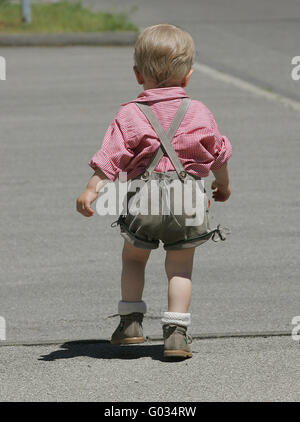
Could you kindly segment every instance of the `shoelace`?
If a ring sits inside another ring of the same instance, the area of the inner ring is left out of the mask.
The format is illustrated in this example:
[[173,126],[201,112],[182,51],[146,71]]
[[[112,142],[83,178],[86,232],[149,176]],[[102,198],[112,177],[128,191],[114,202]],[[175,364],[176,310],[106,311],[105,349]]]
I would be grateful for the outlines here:
[[127,317],[128,319],[137,320],[139,321],[140,318],[142,321],[142,317],[139,317],[139,318],[135,316],[136,317],[130,316],[129,318],[130,313],[129,315],[121,315],[117,313],[117,314],[108,315],[106,318],[107,319],[116,317],[120,316],[121,318],[123,317]]
[[108,315],[106,318],[106,319],[113,318],[121,315],[119,314],[111,314],[113,315]]
[[186,335],[186,337],[188,340],[188,344],[191,344],[192,342],[192,336],[190,335]]

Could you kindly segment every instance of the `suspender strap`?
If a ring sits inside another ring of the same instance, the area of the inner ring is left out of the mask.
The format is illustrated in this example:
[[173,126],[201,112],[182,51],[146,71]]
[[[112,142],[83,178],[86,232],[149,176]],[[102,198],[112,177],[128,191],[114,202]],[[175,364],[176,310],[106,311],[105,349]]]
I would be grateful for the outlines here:
[[160,147],[158,148],[148,166],[147,165],[147,170],[149,174],[153,171],[161,159],[165,152],[170,159],[178,175],[181,180],[185,178],[186,173],[173,147],[171,142],[177,131],[188,109],[191,100],[188,98],[183,98],[180,105],[170,126],[166,134],[154,113],[148,105],[144,103],[136,103],[136,104],[146,117],[156,133],[161,143]]

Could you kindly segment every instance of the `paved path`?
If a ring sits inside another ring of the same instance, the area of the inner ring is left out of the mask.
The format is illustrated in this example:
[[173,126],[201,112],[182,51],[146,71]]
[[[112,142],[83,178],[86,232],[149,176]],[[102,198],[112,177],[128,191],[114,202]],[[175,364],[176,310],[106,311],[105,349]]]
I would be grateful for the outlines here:
[[272,92],[276,92],[300,101],[300,89],[299,84],[291,79],[291,58],[299,55],[300,21],[300,4],[298,0],[287,0],[283,2],[279,0],[185,0],[125,0],[121,2],[112,0],[83,0],[83,3],[95,9],[110,11],[128,11],[132,20],[142,27],[165,22],[181,26],[189,31],[195,40],[197,52],[197,61],[208,65],[254,83],[267,89]]
[[139,346],[112,346],[107,343],[78,344],[70,342],[59,345],[27,347],[0,347],[1,356],[0,371],[0,401],[104,401],[115,402],[116,407],[118,401],[133,402],[145,401],[150,402],[158,402],[171,401],[175,402],[228,401],[299,401],[300,396],[299,373],[300,366],[298,344],[285,338],[271,339],[233,339],[203,340],[194,342],[194,355],[192,359],[174,363],[162,360],[162,344],[155,342]]
[[[86,48],[46,48],[3,49],[8,65],[8,80],[1,83],[0,113],[2,182],[1,187],[1,259],[0,314],[7,319],[7,340],[71,338],[107,338],[118,320],[106,317],[116,312],[119,298],[120,256],[122,246],[117,230],[110,227],[113,217],[86,219],[75,212],[75,200],[91,173],[87,163],[92,154],[99,148],[103,134],[119,104],[136,96],[139,91],[131,73],[131,48]],[[210,243],[198,248],[195,261],[192,310],[193,322],[192,333],[236,331],[291,330],[291,319],[299,313],[299,202],[297,194],[300,183],[295,174],[298,168],[299,142],[299,114],[284,107],[225,84],[195,71],[188,92],[208,105],[214,113],[221,129],[232,141],[234,154],[230,164],[233,194],[229,202],[212,206],[213,224],[220,222],[232,228],[232,236],[223,244]],[[167,284],[163,268],[163,250],[159,249],[152,254],[147,271],[145,295],[149,310],[146,320],[147,334],[161,334],[159,317],[166,308]]]

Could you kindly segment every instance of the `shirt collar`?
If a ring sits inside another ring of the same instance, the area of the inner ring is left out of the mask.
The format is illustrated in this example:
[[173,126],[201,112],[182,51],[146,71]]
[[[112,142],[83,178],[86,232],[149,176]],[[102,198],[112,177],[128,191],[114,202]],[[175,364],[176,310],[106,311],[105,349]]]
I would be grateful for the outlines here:
[[175,99],[188,97],[188,95],[187,95],[182,87],[165,87],[163,88],[157,88],[145,90],[139,94],[137,98],[136,99],[123,104],[121,105],[124,105],[135,102],[143,102],[158,101]]

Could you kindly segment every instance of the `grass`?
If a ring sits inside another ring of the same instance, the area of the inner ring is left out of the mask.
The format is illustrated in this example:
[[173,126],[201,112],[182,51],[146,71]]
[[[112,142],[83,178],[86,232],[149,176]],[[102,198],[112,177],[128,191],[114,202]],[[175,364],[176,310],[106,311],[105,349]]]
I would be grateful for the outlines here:
[[65,0],[56,3],[36,4],[32,4],[32,24],[26,24],[21,22],[21,11],[20,4],[13,4],[6,0],[0,0],[0,33],[47,33],[76,32],[91,32],[114,31],[138,31],[138,27],[130,22],[129,17],[125,14],[114,14],[98,12],[93,12],[83,7],[80,2],[70,3]]

